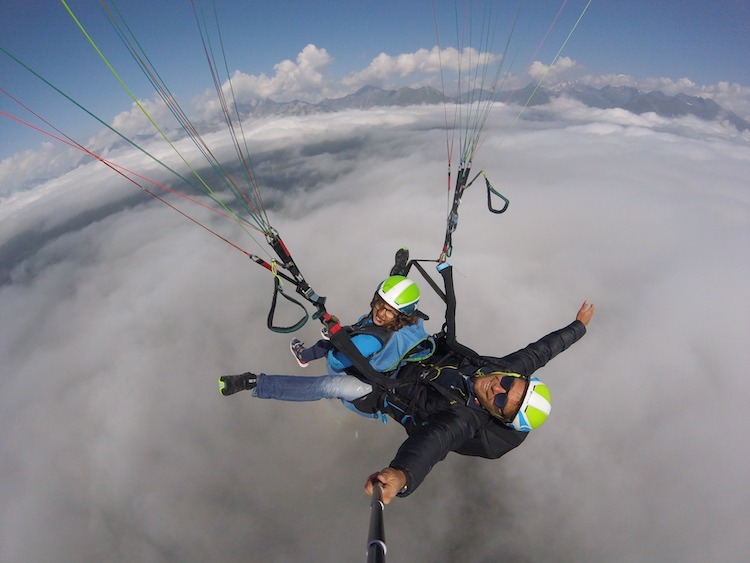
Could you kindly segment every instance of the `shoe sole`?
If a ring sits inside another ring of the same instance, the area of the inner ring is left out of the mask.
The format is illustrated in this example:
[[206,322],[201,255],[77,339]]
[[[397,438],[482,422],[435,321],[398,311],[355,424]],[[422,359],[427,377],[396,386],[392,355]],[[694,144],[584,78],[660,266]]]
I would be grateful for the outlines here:
[[226,382],[220,378],[216,381],[218,381],[218,389],[222,396],[229,396],[233,393],[225,393],[225,391],[227,387]]

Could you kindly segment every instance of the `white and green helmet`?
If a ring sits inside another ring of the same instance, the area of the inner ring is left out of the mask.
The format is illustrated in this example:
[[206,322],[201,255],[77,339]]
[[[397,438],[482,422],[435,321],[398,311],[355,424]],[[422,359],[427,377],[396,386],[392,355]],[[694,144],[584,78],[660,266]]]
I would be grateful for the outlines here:
[[507,425],[519,431],[527,432],[537,428],[545,422],[551,411],[551,401],[549,388],[541,381],[535,377],[530,377],[529,384],[526,393],[515,418]]
[[413,281],[403,276],[394,275],[383,281],[378,288],[377,293],[387,304],[404,314],[411,314],[416,310],[421,295],[418,285]]

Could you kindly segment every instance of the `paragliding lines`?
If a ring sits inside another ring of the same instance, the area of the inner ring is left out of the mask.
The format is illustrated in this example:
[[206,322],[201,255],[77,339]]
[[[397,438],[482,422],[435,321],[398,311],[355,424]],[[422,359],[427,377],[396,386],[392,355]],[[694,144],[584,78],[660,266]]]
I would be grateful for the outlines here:
[[[114,12],[108,9],[104,0],[100,0],[103,9],[121,40],[168,108],[203,155],[225,184],[245,205],[251,218],[255,220],[257,229],[265,233],[270,225],[264,219],[264,214],[258,212],[258,206],[253,206],[248,199],[244,197],[229,175],[224,172],[220,164],[169,90],[164,83],[126,24],[119,25]],[[182,153],[178,149],[166,133],[155,121],[112,65],[65,1],[60,0],[67,12],[109,70],[120,84],[136,106],[153,126],[162,139],[166,142],[199,182],[199,188],[221,206],[244,229],[244,221],[229,208]],[[128,40],[125,31],[132,37],[132,41]]]
[[[79,151],[99,161],[145,193],[244,254],[257,264],[263,267],[274,275],[274,294],[267,327],[277,332],[291,332],[299,329],[310,317],[302,304],[287,295],[283,290],[283,280],[293,284],[296,290],[318,308],[317,318],[324,310],[325,298],[317,295],[305,280],[292,258],[291,254],[275,230],[271,227],[266,235],[268,244],[276,251],[288,273],[279,270],[275,261],[270,262],[248,251],[215,230],[210,228],[143,184],[149,183],[169,193],[214,213],[234,221],[235,217],[222,210],[204,203],[164,184],[128,169],[92,151],[65,134],[40,115],[17,99],[1,87],[0,92],[59,134],[56,134],[43,129],[5,111],[0,111],[1,115]],[[273,322],[278,294],[303,310],[303,317],[291,327],[278,327]],[[5,53],[63,96],[142,152],[189,184],[182,176],[110,126],[2,48]]]
[[[591,4],[593,0],[588,0],[566,37],[562,44],[543,74],[539,79],[511,124],[511,128],[514,126],[537,92],[553,67],[555,63],[559,58],[562,52],[580,23]],[[566,0],[561,7],[542,41],[544,41],[559,17],[567,3]]]
[[[446,234],[439,261],[444,261],[452,252],[452,236],[457,226],[459,205],[464,192],[480,174],[484,176],[487,193],[487,207],[490,212],[499,214],[507,210],[510,201],[489,182],[484,170],[469,180],[470,171],[481,145],[482,135],[492,111],[498,103],[500,90],[510,80],[512,66],[520,51],[520,44],[514,39],[520,27],[523,0],[517,0],[511,13],[505,18],[508,25],[502,52],[493,54],[493,47],[501,19],[499,2],[485,2],[482,17],[474,18],[470,1],[463,2],[463,12],[459,11],[458,1],[455,2],[456,64],[456,95],[452,103],[446,94],[445,68],[449,63],[442,54],[436,4],[433,0],[433,11],[440,66],[440,79],[444,94],[444,111],[448,168],[448,182],[446,206]],[[507,135],[515,126],[524,111],[530,104],[583,18],[593,0],[588,0],[582,9],[545,72],[534,84],[530,92],[498,143],[498,149]],[[533,62],[570,1],[563,0],[531,58]],[[459,167],[454,186],[452,179],[453,150],[457,134],[460,151]],[[452,123],[447,105],[454,103]],[[493,198],[499,198],[504,203],[498,206],[493,203]],[[472,46],[474,34],[477,38],[476,47]]]
[[[283,280],[292,283],[297,292],[317,308],[316,318],[324,312],[325,299],[314,292],[302,275],[287,248],[269,222],[252,169],[241,117],[234,96],[217,18],[216,25],[223,60],[232,101],[231,106],[224,95],[205,15],[196,8],[195,1],[191,3],[225,122],[251,193],[242,190],[225,170],[162,79],[141,45],[113,2],[100,1],[103,10],[121,41],[169,110],[216,174],[244,209],[245,214],[238,214],[215,191],[183,154],[129,88],[65,1],[60,1],[77,27],[143,115],[189,170],[194,179],[185,176],[96,115],[12,54],[0,47],[0,51],[126,142],[184,182],[212,199],[219,207],[211,206],[158,182],[135,173],[89,150],[69,137],[3,90],[6,95],[60,134],[60,137],[4,112],[5,116],[85,153],[101,162],[146,193],[240,251],[274,275],[274,292],[272,309],[269,315],[269,328],[280,331],[297,330],[309,317],[303,305],[283,293]],[[253,237],[251,230],[263,233],[267,242],[279,257],[280,263],[265,260],[245,250],[225,236],[208,227],[144,185],[145,181],[233,221],[261,248],[266,247]],[[279,294],[304,310],[303,318],[291,327],[276,327],[271,321]]]
[[[267,269],[272,270],[272,266],[265,261],[244,249],[180,209],[139,182],[136,178],[154,185],[194,204],[202,207],[214,213],[228,217],[225,213],[202,202],[179,192],[159,182],[155,181],[115,163],[98,154],[93,152],[60,131],[39,115],[29,109],[1,87],[1,92],[21,105],[39,119],[56,131],[60,136],[56,135],[7,112],[0,110],[0,114],[61,143],[76,149],[90,156],[103,164],[148,195],[162,203],[192,222],[244,254]],[[289,281],[295,281],[281,273],[280,275]]]
[[233,84],[226,57],[222,35],[215,3],[214,7],[214,20],[216,24],[216,32],[228,88],[231,95],[232,105],[228,104],[217,70],[216,57],[211,46],[210,34],[205,16],[199,18],[194,0],[190,0],[204,47],[204,51],[216,92],[217,98],[220,102],[227,129],[231,136],[234,148],[238,158],[241,163],[249,185],[252,189],[253,196],[249,197],[238,189],[236,194],[244,199],[261,221],[270,226],[258,186],[254,178],[250,156],[239,110],[239,106],[235,97]]
[[[150,114],[148,104],[139,100],[97,43],[70,7],[69,0],[61,0],[62,6],[101,60],[159,136],[181,162],[176,165],[148,145],[142,146],[101,119],[4,49],[0,50],[90,116],[183,182],[212,200],[213,206],[132,172],[68,139],[72,146],[105,164],[150,195],[240,250],[275,276],[274,300],[283,291],[282,280],[292,283],[299,294],[317,308],[314,318],[323,318],[325,299],[312,290],[279,235],[270,223],[254,173],[240,106],[236,98],[215,3],[207,10],[201,0],[189,0],[202,48],[224,122],[242,177],[240,182],[235,180],[203,137],[200,130],[183,109],[113,0],[98,0],[101,8],[122,44],[185,134],[173,133]],[[471,171],[490,115],[497,104],[499,91],[509,78],[512,65],[518,53],[514,39],[520,29],[523,0],[508,3],[507,15],[502,13],[504,2],[482,2],[483,10],[474,17],[471,1],[454,2],[456,49],[443,49],[440,44],[437,11],[438,1],[432,0],[443,97],[448,168],[445,239],[440,254],[441,262],[451,255],[460,202],[464,193],[481,174],[485,179],[488,211],[500,214],[508,208],[509,201],[490,182],[484,170],[470,178]],[[258,258],[177,208],[143,184],[149,183],[234,221],[265,253],[275,252],[280,262]],[[508,129],[512,129],[573,35],[592,1],[588,0],[544,74],[538,81]],[[186,135],[218,178],[221,190],[216,191],[177,139]],[[563,1],[533,56],[537,53],[571,1]],[[447,96],[448,81],[444,68],[456,70],[455,95]],[[453,149],[460,147],[460,160],[454,187],[452,183]],[[501,35],[504,39],[499,53],[493,50]],[[252,236],[262,232],[266,245]],[[62,143],[63,137],[44,132]],[[501,22],[507,29],[501,32]],[[495,205],[498,197],[503,203]]]

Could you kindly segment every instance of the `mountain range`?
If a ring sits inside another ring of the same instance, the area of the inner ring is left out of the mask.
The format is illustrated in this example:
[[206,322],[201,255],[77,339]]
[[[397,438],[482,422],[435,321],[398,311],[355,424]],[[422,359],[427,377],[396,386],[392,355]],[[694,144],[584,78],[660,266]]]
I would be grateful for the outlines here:
[[[498,92],[493,96],[494,100],[507,103],[524,103],[528,100],[528,106],[541,106],[558,97],[568,97],[579,101],[587,106],[602,109],[621,108],[638,115],[650,112],[666,117],[693,116],[706,121],[726,121],[741,131],[750,130],[750,123],[733,112],[726,110],[710,99],[683,94],[669,95],[659,91],[644,92],[634,87],[608,86],[597,88],[576,83],[565,83],[551,90],[530,85],[522,89]],[[377,107],[440,104],[445,102],[454,103],[456,100],[429,86],[417,88],[404,87],[396,90],[389,90],[367,85],[354,93],[340,98],[324,100],[315,104],[297,100],[289,102],[276,102],[270,99],[258,100],[240,107],[241,112],[259,117],[275,115],[301,115],[350,109],[368,109]],[[487,94],[475,90],[467,95],[463,99],[487,99]]]

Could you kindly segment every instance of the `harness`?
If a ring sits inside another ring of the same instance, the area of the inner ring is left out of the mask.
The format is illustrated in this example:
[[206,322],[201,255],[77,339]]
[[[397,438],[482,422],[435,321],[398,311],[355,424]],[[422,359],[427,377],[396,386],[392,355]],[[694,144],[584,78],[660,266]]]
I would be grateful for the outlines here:
[[455,371],[455,383],[469,374],[462,373],[462,363],[470,362],[472,375],[497,371],[491,367],[493,363],[492,359],[478,356],[469,358],[450,350],[434,362],[422,362],[406,366],[399,371],[389,387],[374,386],[371,393],[350,403],[350,407],[367,416],[385,421],[389,417],[394,419],[409,432],[426,423],[423,416],[432,414],[431,409],[426,412],[419,412],[425,393],[434,388],[446,401],[448,408],[455,406],[485,412],[487,422],[477,430],[476,434],[455,450],[457,454],[496,459],[519,445],[526,437],[528,433],[516,431],[475,403],[474,394],[460,385],[451,383],[447,373]]
[[[392,376],[392,383],[389,387],[374,386],[371,393],[350,403],[362,413],[370,414],[375,418],[382,418],[387,415],[405,426],[411,421],[415,425],[418,419],[416,410],[423,395],[430,387],[436,390],[447,399],[449,405],[454,405],[459,403],[468,404],[470,398],[457,386],[453,386],[451,391],[436,381],[444,369],[454,369],[458,372],[458,365],[452,365],[456,357],[455,353],[449,352],[441,357],[438,361],[426,363],[422,361],[405,366]],[[399,392],[408,387],[414,388],[407,396]],[[355,371],[350,374],[360,377]]]
[[368,359],[370,366],[378,372],[388,374],[408,363],[417,362],[426,359],[432,355],[435,349],[434,339],[426,333],[421,319],[415,324],[406,326],[397,331],[393,331],[373,323],[368,315],[357,322],[346,330],[349,337],[354,338],[360,335],[372,336],[380,342],[381,348]]

